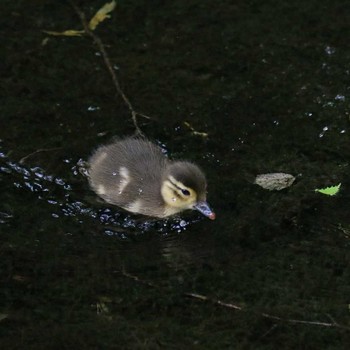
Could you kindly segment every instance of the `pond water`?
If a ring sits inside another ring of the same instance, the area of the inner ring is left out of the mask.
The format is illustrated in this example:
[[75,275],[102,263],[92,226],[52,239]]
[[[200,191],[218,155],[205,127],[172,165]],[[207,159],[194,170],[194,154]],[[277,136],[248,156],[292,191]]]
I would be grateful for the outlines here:
[[[349,20],[350,3],[325,0],[289,3],[270,1],[138,1],[120,2],[107,20],[94,31],[103,44],[122,89],[138,113],[137,124],[147,137],[161,146],[169,157],[194,161],[204,169],[208,180],[208,199],[218,218],[213,222],[191,211],[165,220],[145,219],[99,201],[78,166],[87,160],[93,149],[114,137],[132,135],[135,129],[129,108],[117,92],[104,58],[90,36],[73,37],[48,35],[45,31],[79,30],[83,27],[76,11],[69,2],[37,0],[31,2],[3,0],[6,15],[2,17],[2,104],[0,136],[0,232],[1,236],[0,343],[4,349],[159,349],[346,349],[350,343],[350,263],[349,167],[350,151],[349,124],[350,75]],[[294,175],[296,180],[291,187],[280,191],[268,191],[254,184],[257,174],[282,172]],[[103,5],[103,1],[75,1],[88,19]],[[314,190],[340,184],[340,192],[334,196],[323,195]]]

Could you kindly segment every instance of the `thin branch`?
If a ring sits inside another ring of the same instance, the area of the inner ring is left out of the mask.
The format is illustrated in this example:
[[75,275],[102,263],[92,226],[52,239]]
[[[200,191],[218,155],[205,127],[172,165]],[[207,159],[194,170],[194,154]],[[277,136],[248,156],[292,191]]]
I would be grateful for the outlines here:
[[223,301],[213,299],[200,294],[188,292],[186,293],[184,293],[184,295],[189,297],[204,301],[207,301],[224,307],[228,308],[242,311],[242,307],[236,305],[231,303],[221,302]]
[[127,272],[123,270],[122,272],[121,272],[123,276],[133,280],[141,284],[146,285],[149,287],[156,288],[157,288],[157,286],[150,282],[143,280],[138,277]]
[[273,324],[270,328],[270,329],[266,331],[263,335],[259,337],[259,339],[263,339],[264,338],[268,335],[274,330],[276,329],[278,325],[277,324]]
[[135,128],[137,135],[144,136],[141,130],[138,125],[137,116],[140,116],[145,118],[150,119],[149,117],[143,114],[136,112],[132,104],[129,99],[126,95],[121,87],[117,76],[113,67],[110,59],[108,54],[102,41],[89,27],[84,13],[80,9],[74,2],[73,0],[69,0],[70,3],[79,17],[84,28],[85,33],[91,37],[96,45],[102,56],[105,64],[111,76],[114,85],[117,92],[121,97],[128,108],[131,114],[131,118]]
[[282,321],[288,322],[289,323],[300,324],[317,325],[315,326],[331,327],[338,328],[348,330],[350,330],[350,327],[344,326],[339,324],[335,322],[328,323],[326,322],[314,321],[310,321],[293,319],[289,319],[283,318],[276,316],[264,313],[261,314],[261,315],[266,318]]
[[26,160],[36,154],[42,152],[46,152],[60,149],[63,147],[56,147],[54,148],[49,148],[43,149],[39,149],[31,153],[24,157],[19,160],[19,164],[24,164]]

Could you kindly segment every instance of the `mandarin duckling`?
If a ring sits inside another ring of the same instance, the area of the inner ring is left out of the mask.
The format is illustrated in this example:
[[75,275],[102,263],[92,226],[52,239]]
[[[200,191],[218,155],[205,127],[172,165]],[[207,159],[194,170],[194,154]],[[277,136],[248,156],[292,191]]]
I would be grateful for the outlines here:
[[98,148],[89,159],[89,182],[92,189],[107,202],[120,207],[130,212],[160,218],[164,218],[188,209],[194,209],[211,219],[215,220],[215,214],[210,208],[206,201],[206,189],[207,185],[205,176],[196,164],[185,161],[171,161],[165,157],[160,148],[147,140],[139,138],[126,138]]

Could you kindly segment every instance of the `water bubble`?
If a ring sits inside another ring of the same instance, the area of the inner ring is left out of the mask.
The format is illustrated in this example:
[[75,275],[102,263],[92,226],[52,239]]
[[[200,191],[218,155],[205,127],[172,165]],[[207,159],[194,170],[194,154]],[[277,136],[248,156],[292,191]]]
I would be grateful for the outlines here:
[[56,178],[55,181],[56,184],[59,185],[64,186],[65,184],[64,180],[59,178]]
[[104,233],[109,236],[113,236],[115,234],[114,231],[110,230],[105,230]]
[[179,224],[180,227],[186,227],[188,223],[184,220],[181,220]]
[[329,130],[328,126],[324,126],[326,127],[323,127],[322,131],[319,135],[319,136],[321,139],[328,130]]
[[345,101],[345,96],[340,94],[337,94],[334,99],[337,100],[341,101]]
[[13,217],[14,216],[5,212],[0,212],[0,224],[2,224],[7,223],[5,222]]
[[0,167],[0,172],[7,173],[7,174],[11,174],[11,170],[5,167]]
[[326,54],[329,55],[333,55],[335,52],[336,51],[335,48],[334,48],[330,46],[326,46],[325,49]]
[[89,111],[93,111],[100,110],[100,107],[96,106],[89,106],[87,110]]

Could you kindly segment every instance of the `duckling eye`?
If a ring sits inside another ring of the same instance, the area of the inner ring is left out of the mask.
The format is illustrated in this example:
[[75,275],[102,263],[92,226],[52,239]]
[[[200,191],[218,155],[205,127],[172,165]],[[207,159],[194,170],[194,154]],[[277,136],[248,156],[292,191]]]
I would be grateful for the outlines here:
[[190,195],[190,192],[188,190],[184,189],[181,190],[181,191],[183,195],[188,196]]

